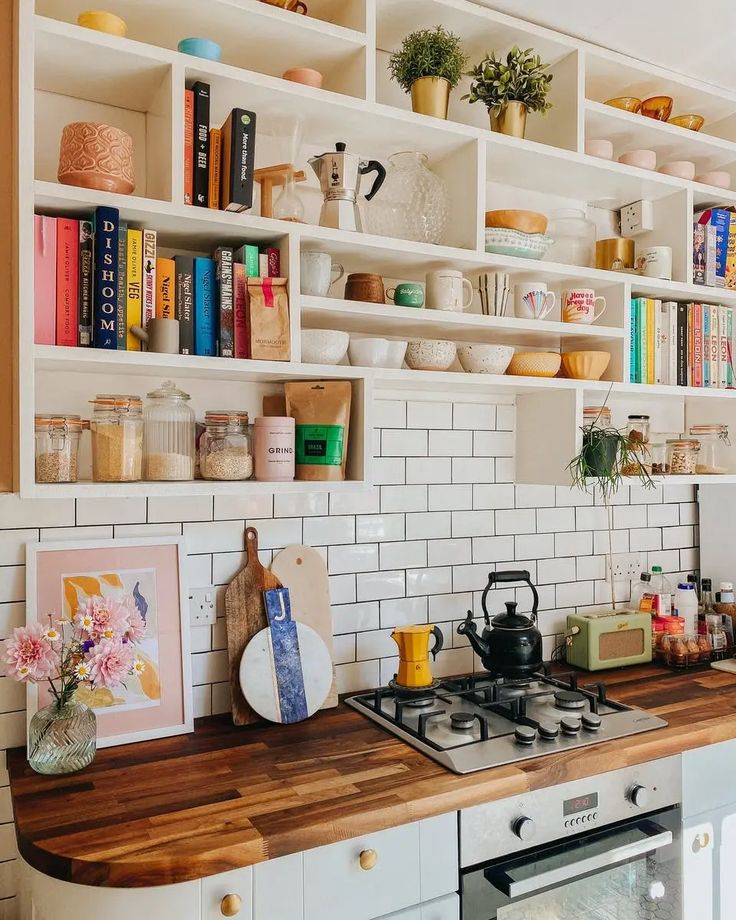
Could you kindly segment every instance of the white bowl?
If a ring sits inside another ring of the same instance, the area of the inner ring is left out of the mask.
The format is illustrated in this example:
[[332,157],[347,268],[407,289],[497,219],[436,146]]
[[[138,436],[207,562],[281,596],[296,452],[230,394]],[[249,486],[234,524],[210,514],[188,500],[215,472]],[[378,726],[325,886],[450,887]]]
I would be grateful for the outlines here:
[[389,345],[388,362],[385,366],[391,369],[401,369],[407,349],[407,341],[396,340],[392,340],[387,344]]
[[457,351],[458,358],[464,370],[469,373],[492,374],[504,374],[509,364],[514,351],[513,346],[483,343],[459,345]]
[[348,349],[349,333],[337,330],[313,329],[304,329],[301,333],[301,351],[303,363],[329,365],[337,365],[344,357]]
[[690,182],[694,179],[696,170],[695,163],[691,161],[674,161],[661,165],[657,170],[659,173],[683,179]]
[[407,345],[406,341],[396,341],[375,337],[367,338],[351,338],[348,348],[349,359],[352,366],[379,368],[400,368],[403,360]]
[[696,176],[695,181],[704,184],[725,189],[731,188],[731,177],[729,173],[725,171],[710,171]]
[[609,140],[605,139],[591,139],[585,141],[585,154],[608,160],[612,160],[614,151],[613,143]]
[[450,367],[455,359],[457,350],[454,342],[445,340],[411,340],[408,344],[406,355],[406,363],[412,369],[421,370],[444,371]]
[[656,168],[657,156],[655,151],[647,149],[639,149],[626,152],[618,157],[618,162],[625,165],[634,166],[642,169],[653,170]]

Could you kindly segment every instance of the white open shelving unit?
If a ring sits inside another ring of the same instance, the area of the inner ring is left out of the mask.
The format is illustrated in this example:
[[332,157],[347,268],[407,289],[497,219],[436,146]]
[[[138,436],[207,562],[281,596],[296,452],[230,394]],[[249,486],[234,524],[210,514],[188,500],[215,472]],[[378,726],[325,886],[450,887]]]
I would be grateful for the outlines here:
[[[516,401],[516,479],[520,482],[567,484],[567,463],[579,447],[583,405],[609,397],[617,425],[635,410],[649,412],[655,431],[684,431],[693,422],[726,422],[736,429],[736,392],[628,384],[628,302],[632,295],[735,305],[736,293],[692,285],[692,212],[710,204],[736,205],[736,193],[588,157],[584,154],[585,138],[610,137],[616,151],[650,146],[661,160],[693,159],[701,171],[724,168],[736,178],[736,95],[461,0],[309,0],[309,16],[298,15],[252,0],[116,0],[113,9],[129,23],[125,40],[76,26],[80,3],[70,0],[17,0],[19,7],[19,419],[20,493],[25,496],[110,496],[357,488],[371,481],[373,398],[400,392],[473,401]],[[101,203],[117,207],[127,224],[156,229],[161,253],[209,254],[217,244],[268,243],[279,247],[289,280],[293,361],[267,362],[37,346],[33,344],[33,214],[88,215]],[[34,483],[34,412],[87,412],[87,399],[101,391],[145,393],[167,377],[190,389],[197,412],[226,403],[259,414],[261,397],[289,380],[331,378],[353,381],[350,461],[346,483],[163,483],[43,485]],[[320,196],[315,176],[299,186],[307,221],[298,225],[259,217],[259,201],[247,215],[183,205],[183,91],[194,78],[210,83],[213,127],[237,104],[258,112],[256,166],[285,161],[278,131],[284,116],[301,115],[305,128],[298,166],[341,140],[364,157],[385,161],[396,151],[411,149],[427,153],[430,167],[447,181],[452,207],[445,245],[431,245],[318,227]],[[534,48],[552,65],[552,111],[544,118],[531,116],[525,141],[491,133],[485,108],[460,101],[466,84],[454,91],[448,121],[413,114],[409,100],[387,77],[387,56],[410,30],[441,24],[461,35],[472,62],[489,50],[504,52],[513,44]],[[423,281],[427,271],[440,267],[460,268],[474,284],[483,271],[508,270],[514,282],[540,278],[557,292],[581,283],[606,296],[608,308],[600,323],[585,328],[560,322],[559,306],[544,322],[482,316],[477,295],[469,313],[455,314],[345,301],[339,284],[328,299],[300,295],[299,253],[306,248],[328,252],[349,271],[382,273],[388,286],[399,280]],[[527,207],[546,212],[561,207],[592,208],[598,222],[611,222],[610,212],[641,198],[653,200],[656,226],[640,243],[670,245],[674,256],[673,282],[484,253],[484,212],[489,208]],[[300,329],[337,327],[353,334],[503,343],[542,349],[603,348],[613,356],[601,382],[463,374],[458,364],[445,373],[301,364]],[[137,194],[124,197],[57,184],[58,142],[64,123],[85,119],[112,122],[132,134],[136,154]],[[695,111],[707,117],[699,134],[603,106],[612,95],[672,94],[677,113]],[[187,35],[205,35],[221,43],[224,59],[217,63],[177,53],[177,41]],[[326,88],[319,90],[283,81],[279,73],[297,64],[322,70]],[[732,476],[710,477],[708,482],[736,482],[736,448]]]

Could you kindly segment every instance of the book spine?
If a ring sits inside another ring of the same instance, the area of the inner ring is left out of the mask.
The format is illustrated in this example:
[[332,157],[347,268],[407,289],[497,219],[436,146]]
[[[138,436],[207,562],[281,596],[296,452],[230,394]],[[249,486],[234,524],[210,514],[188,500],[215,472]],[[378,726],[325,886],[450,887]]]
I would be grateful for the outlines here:
[[633,383],[637,382],[636,375],[636,359],[637,343],[636,320],[636,302],[635,298],[630,298],[629,321],[629,381]]
[[49,345],[56,345],[56,271],[57,225],[56,218],[34,214],[34,340],[36,344]]
[[143,230],[143,324],[145,329],[150,319],[155,316],[156,294],[156,272],[157,232],[153,230]]
[[730,290],[736,289],[736,214],[729,210],[730,217],[728,227],[727,251],[724,283],[726,288]]
[[727,384],[728,351],[727,342],[727,309],[724,305],[717,308],[718,322],[718,377],[717,384],[718,388],[726,388]]
[[687,343],[688,347],[687,358],[687,385],[691,387],[693,380],[693,361],[694,339],[694,330],[693,326],[694,320],[694,306],[692,303],[688,305],[687,324]]
[[711,334],[710,345],[710,387],[715,388],[719,387],[720,377],[720,345],[719,322],[719,310],[718,306],[712,305],[708,308],[710,315],[710,330]]
[[259,253],[259,277],[268,277],[268,259],[266,253]]
[[640,315],[639,360],[639,382],[646,384],[648,381],[648,368],[647,331],[648,324],[647,301],[644,297],[639,300],[640,306]]
[[193,171],[193,202],[196,206],[207,207],[208,201],[209,171],[209,132],[210,110],[210,86],[206,83],[199,81],[192,86],[194,97],[194,148]]
[[215,356],[217,352],[217,318],[218,308],[216,300],[216,267],[213,259],[196,257],[194,261],[194,353],[199,356]]
[[653,379],[653,383],[658,384],[662,384],[662,351],[663,347],[662,338],[662,330],[661,301],[653,300],[653,344],[654,348],[653,361],[654,368]]
[[116,328],[117,348],[121,350],[127,350],[127,239],[128,229],[126,223],[120,222],[118,235],[117,310],[117,323]]
[[260,269],[259,262],[259,251],[257,246],[250,244],[245,244],[234,252],[234,262],[242,263],[245,267],[246,277],[258,277]]
[[190,256],[175,256],[174,260],[176,268],[176,315],[180,325],[180,354],[190,355],[194,353],[194,258]]
[[217,128],[211,128],[209,132],[209,173],[208,196],[208,207],[214,209],[220,209],[221,165],[221,129]]
[[688,373],[688,318],[689,312],[688,305],[684,303],[678,303],[677,306],[677,372],[676,381],[678,386],[686,386]]
[[635,310],[635,375],[634,379],[636,383],[642,383],[642,358],[643,324],[643,318],[642,301],[639,297],[634,300]]
[[130,332],[132,325],[142,326],[143,322],[142,307],[143,303],[142,294],[143,270],[142,249],[142,230],[128,228],[127,239],[127,281],[126,285],[127,295],[127,328],[126,349],[132,351],[141,351],[141,341]]
[[184,203],[190,206],[193,202],[194,166],[194,92],[190,89],[185,89],[184,132]]
[[711,334],[710,311],[708,305],[703,305],[702,310],[702,340],[703,344],[702,371],[702,386],[705,388],[711,386],[710,380],[711,376],[711,363],[710,359],[711,347]]
[[676,386],[678,382],[678,364],[677,360],[678,350],[678,321],[677,317],[678,305],[674,302],[668,302],[668,384],[671,386]]
[[736,375],[734,371],[734,309],[729,307],[727,311],[727,388],[733,388],[736,382]]
[[222,195],[221,206],[226,210],[238,212],[250,209],[253,203],[253,195],[256,131],[256,112],[233,108],[222,128],[222,180],[221,187]]
[[117,344],[118,245],[119,223],[119,211],[113,208],[99,207],[95,210],[94,225],[94,344],[95,348],[117,349]]
[[57,218],[57,295],[56,318],[56,341],[58,345],[75,347],[78,343],[79,314],[78,310],[79,290],[79,221],[75,219]]
[[266,251],[268,271],[268,277],[281,277],[280,264],[280,250],[275,247],[268,247]]
[[647,376],[645,382],[649,384],[654,384],[656,369],[655,365],[656,355],[656,318],[655,301],[647,297],[646,302],[647,324],[647,337],[646,341],[647,359]]
[[244,265],[240,263],[233,263],[233,297],[234,305],[233,310],[234,332],[234,357],[243,359],[249,357],[249,329],[247,311],[247,279]]
[[221,246],[215,252],[215,259],[217,267],[217,277],[219,292],[219,354],[223,357],[234,357],[233,276],[233,251],[231,247]]
[[692,385],[695,387],[703,387],[703,310],[701,304],[693,304],[693,349],[692,372]]
[[175,294],[175,264],[173,259],[159,258],[156,261],[156,300],[155,317],[165,319],[176,319]]
[[83,347],[89,347],[92,343],[93,282],[92,278],[93,258],[93,226],[91,220],[80,220],[79,225],[79,313],[78,344]]

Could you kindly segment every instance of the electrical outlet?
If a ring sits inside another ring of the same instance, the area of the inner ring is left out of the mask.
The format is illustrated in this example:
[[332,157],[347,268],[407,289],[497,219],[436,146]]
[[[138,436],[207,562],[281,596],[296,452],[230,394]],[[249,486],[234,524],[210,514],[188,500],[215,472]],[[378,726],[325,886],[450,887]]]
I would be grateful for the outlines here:
[[215,587],[190,589],[189,597],[190,615],[190,625],[194,627],[198,627],[210,625],[214,625],[216,620],[215,593]]
[[617,580],[625,580],[638,579],[642,571],[647,571],[647,567],[645,555],[640,553],[620,553],[618,554],[613,554],[611,559],[607,562],[607,568],[610,568],[612,562],[612,570],[613,578]]
[[652,202],[648,200],[641,200],[620,208],[620,221],[621,235],[625,237],[635,236],[649,232],[654,229],[654,219]]

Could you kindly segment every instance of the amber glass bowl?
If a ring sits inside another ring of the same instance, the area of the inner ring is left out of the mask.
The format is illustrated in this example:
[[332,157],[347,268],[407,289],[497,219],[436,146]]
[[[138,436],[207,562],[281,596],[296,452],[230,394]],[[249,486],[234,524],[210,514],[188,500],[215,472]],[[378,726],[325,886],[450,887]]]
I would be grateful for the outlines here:
[[626,96],[622,97],[618,97],[607,100],[605,104],[614,107],[633,113],[638,113],[642,105],[641,100],[636,97]]
[[673,101],[672,97],[666,96],[654,96],[643,101],[641,105],[641,114],[648,117],[661,121],[667,121],[672,113]]
[[704,124],[705,120],[703,116],[695,114],[686,114],[670,118],[669,123],[695,132],[700,131]]

